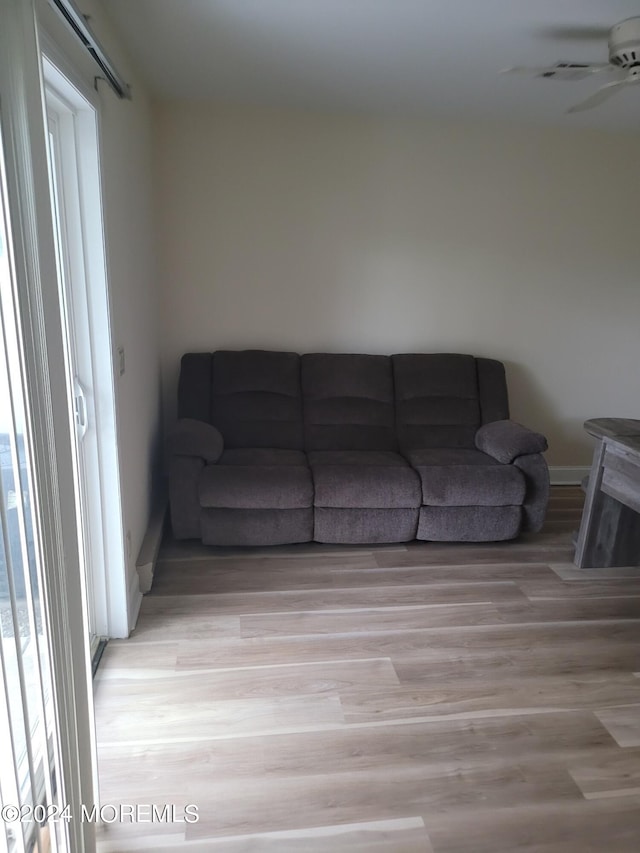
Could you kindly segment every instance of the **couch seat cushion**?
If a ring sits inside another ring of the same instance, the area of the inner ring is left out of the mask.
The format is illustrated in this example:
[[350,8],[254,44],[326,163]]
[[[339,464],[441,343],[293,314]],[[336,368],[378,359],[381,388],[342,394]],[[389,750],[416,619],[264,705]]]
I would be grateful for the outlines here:
[[313,506],[313,484],[304,453],[297,451],[260,448],[226,450],[217,464],[207,466],[202,472],[199,482],[199,498],[201,507],[237,509],[299,509]]
[[419,478],[400,455],[390,451],[314,451],[309,454],[309,461],[313,474],[316,507],[349,508],[417,508],[420,504],[420,487]]
[[525,494],[525,482],[523,474],[516,466],[501,464],[491,457],[477,450],[456,448],[422,449],[407,451],[406,457],[419,474],[422,484],[422,500],[425,505],[434,506],[495,506],[522,505]]

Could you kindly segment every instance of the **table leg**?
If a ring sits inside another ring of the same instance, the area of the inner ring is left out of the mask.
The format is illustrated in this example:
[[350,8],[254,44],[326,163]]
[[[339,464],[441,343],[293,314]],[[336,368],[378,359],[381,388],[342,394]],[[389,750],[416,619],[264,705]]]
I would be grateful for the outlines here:
[[577,539],[574,562],[579,568],[622,566],[640,565],[640,518],[637,512],[602,491],[603,467],[605,448],[605,442],[601,440],[595,448],[580,528]]
[[603,506],[603,500],[604,496],[600,489],[603,475],[604,443],[601,439],[595,447],[580,527],[577,540],[574,560],[574,564],[580,568],[593,567],[595,556],[595,548],[600,517]]

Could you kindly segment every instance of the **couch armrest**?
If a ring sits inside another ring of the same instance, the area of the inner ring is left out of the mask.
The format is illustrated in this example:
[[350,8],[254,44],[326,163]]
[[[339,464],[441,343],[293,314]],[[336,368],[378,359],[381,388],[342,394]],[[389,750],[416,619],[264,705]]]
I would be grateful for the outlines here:
[[547,509],[550,489],[549,472],[546,461],[540,453],[523,455],[515,459],[513,464],[521,470],[525,478],[526,488],[525,499],[522,507],[523,515],[523,531],[534,532],[539,532],[543,525]]
[[166,462],[169,480],[169,493],[171,518],[173,533],[176,539],[201,538],[200,516],[201,512],[198,494],[198,485],[202,471],[207,464],[218,462],[223,450],[223,438],[219,431],[208,423],[192,419],[180,419],[169,435],[165,445]]
[[533,431],[511,420],[501,420],[486,424],[479,428],[475,437],[476,448],[504,464],[510,464],[518,457],[543,452],[548,446],[546,438],[541,434]]
[[170,514],[173,534],[176,539],[182,539],[201,538],[200,516],[201,512],[198,493],[198,487],[201,474],[205,466],[205,461],[201,457],[173,455],[169,457],[168,468]]
[[168,460],[177,456],[201,458],[208,463],[216,463],[222,454],[224,447],[223,437],[215,427],[205,422],[191,419],[180,419],[169,435],[166,442],[166,451]]

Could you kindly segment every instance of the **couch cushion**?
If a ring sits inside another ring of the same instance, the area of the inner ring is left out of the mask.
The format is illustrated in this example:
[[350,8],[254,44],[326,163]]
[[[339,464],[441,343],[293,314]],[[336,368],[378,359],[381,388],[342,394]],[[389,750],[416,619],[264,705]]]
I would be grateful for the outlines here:
[[182,355],[178,387],[178,419],[187,418],[210,423],[211,415],[211,389],[212,361],[213,357],[211,353],[187,353]]
[[420,504],[420,485],[419,478],[402,457],[390,451],[316,451],[309,454],[309,461],[313,474],[315,496],[313,504],[317,507],[354,508],[417,508]]
[[[310,507],[284,510],[272,509],[223,508],[205,508],[201,510],[202,541],[207,545],[224,546],[257,547],[309,542],[313,540],[314,520],[314,510]],[[236,588],[243,588],[240,579],[235,579]],[[251,579],[246,582],[251,586]]]
[[305,461],[304,454],[284,450],[258,448],[225,451],[218,464],[207,466],[202,472],[199,483],[199,499],[201,507],[216,508],[271,509],[295,509],[313,506],[313,485],[310,471]]
[[502,464],[478,450],[455,448],[423,449],[407,451],[406,457],[421,477],[423,504],[431,506],[494,506],[521,505],[525,495],[525,480],[521,471],[515,466]]
[[483,424],[490,422],[509,418],[509,409],[508,396],[504,364],[497,360],[480,357],[476,359],[481,420]]
[[294,465],[308,467],[307,458],[304,452],[296,450],[265,448],[239,448],[224,451],[219,461],[219,465],[260,466],[287,466]]
[[520,533],[522,510],[520,506],[463,506],[449,507],[423,506],[420,511],[417,535],[418,540],[452,542],[492,542],[513,539]]
[[403,456],[393,451],[369,450],[362,451],[354,450],[329,450],[327,451],[312,451],[305,454],[309,465],[324,465],[389,466],[407,468],[408,464]]
[[464,447],[473,448],[475,433],[481,422],[476,361],[473,356],[456,354],[400,354],[392,356],[394,374],[396,421],[399,444],[402,449],[436,447]]
[[316,507],[314,511],[314,541],[335,544],[378,544],[410,541],[416,538],[419,508],[344,508]]
[[396,450],[397,446],[394,423],[394,396],[391,364],[389,356],[349,354],[309,354],[301,356],[301,371],[304,402],[305,445],[307,450]]
[[218,351],[213,354],[212,369],[211,422],[223,433],[225,448],[280,448],[303,449],[302,404],[300,381],[300,358],[296,353],[248,350],[244,351]]

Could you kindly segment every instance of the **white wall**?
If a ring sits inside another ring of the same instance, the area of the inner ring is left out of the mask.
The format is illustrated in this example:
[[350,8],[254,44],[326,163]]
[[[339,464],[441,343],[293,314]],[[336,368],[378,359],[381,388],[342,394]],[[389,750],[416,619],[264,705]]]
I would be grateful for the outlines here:
[[[83,0],[82,10],[90,15],[90,25],[132,88],[132,101],[119,100],[103,80],[98,82],[100,109],[100,137],[104,218],[109,278],[113,349],[124,346],[126,367],[123,377],[116,374],[116,400],[119,464],[123,510],[123,531],[131,533],[131,554],[127,556],[130,621],[135,617],[133,610],[139,602],[135,564],[147,526],[159,480],[159,451],[161,420],[158,326],[158,296],[156,286],[156,252],[153,213],[152,150],[153,141],[150,100],[145,86],[122,47],[120,40],[97,0]],[[46,30],[52,34],[61,51],[86,78],[93,80],[97,70],[46,3],[39,2],[39,13]]]
[[463,351],[506,361],[514,418],[545,432],[550,439],[549,463],[558,466],[587,465],[592,445],[582,432],[582,421],[593,416],[640,416],[640,242],[637,231],[640,196],[640,137],[580,131],[563,131],[222,108],[202,104],[164,103],[156,109],[158,214],[163,369],[169,417],[173,416],[178,359],[184,351],[252,347],[374,352]]

